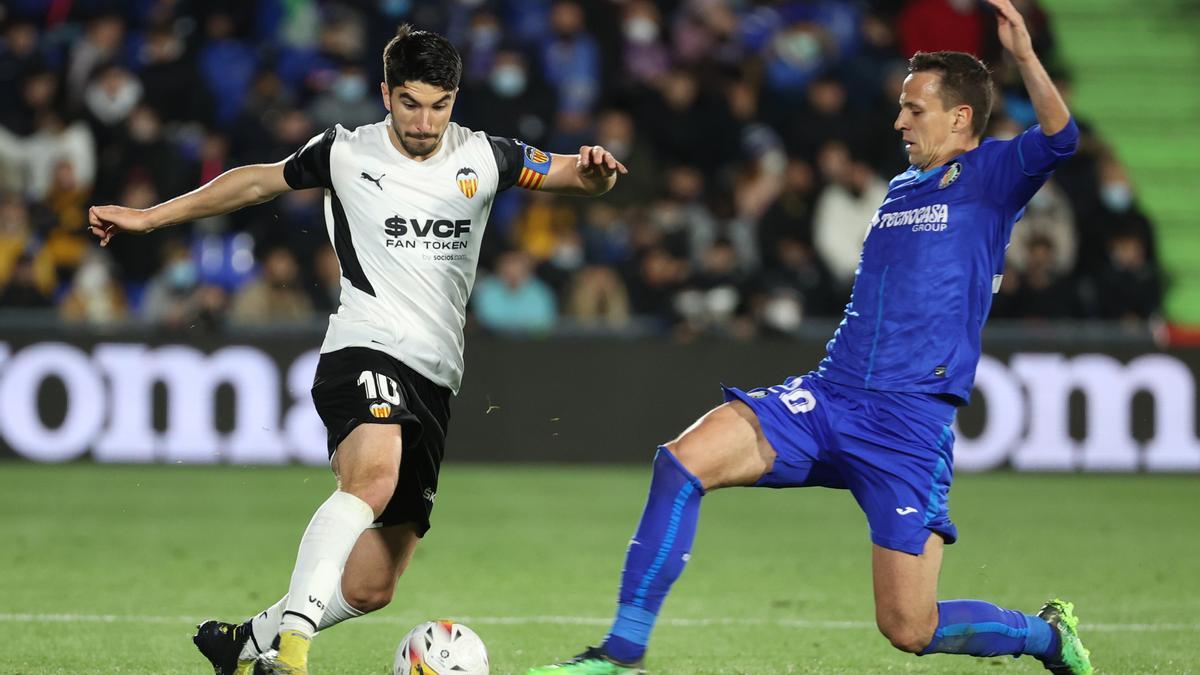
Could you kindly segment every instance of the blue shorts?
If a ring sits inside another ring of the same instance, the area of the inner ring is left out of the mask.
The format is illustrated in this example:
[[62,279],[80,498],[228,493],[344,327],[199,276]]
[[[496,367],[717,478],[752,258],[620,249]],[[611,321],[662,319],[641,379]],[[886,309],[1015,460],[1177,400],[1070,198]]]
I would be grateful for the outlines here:
[[949,545],[957,539],[957,529],[948,516],[948,496],[953,470],[952,452],[954,437],[951,427],[956,408],[950,403],[929,395],[874,391],[838,384],[811,373],[801,377],[790,377],[784,384],[746,391],[723,387],[726,401],[740,400],[753,410],[777,456],[771,469],[755,486],[779,488],[817,486],[850,490],[867,517],[872,542],[881,547],[921,555],[930,532],[939,533]]

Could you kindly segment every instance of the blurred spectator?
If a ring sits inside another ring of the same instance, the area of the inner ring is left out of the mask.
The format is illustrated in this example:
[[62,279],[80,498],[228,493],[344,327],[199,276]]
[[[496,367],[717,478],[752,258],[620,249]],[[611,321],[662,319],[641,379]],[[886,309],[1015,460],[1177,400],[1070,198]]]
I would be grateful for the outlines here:
[[673,50],[679,65],[689,66],[710,60],[724,64],[736,64],[742,60],[744,52],[739,33],[743,27],[739,24],[739,18],[731,4],[722,0],[684,0],[675,15],[675,20],[672,26]]
[[23,251],[12,262],[12,266],[5,278],[4,284],[0,289],[0,307],[16,309],[41,309],[53,307],[54,302],[50,291],[41,280],[45,274],[38,269],[49,267],[38,265],[36,256]]
[[560,113],[577,114],[588,111],[599,95],[600,81],[600,55],[595,39],[586,29],[583,8],[573,0],[558,0],[551,9],[550,20],[553,37],[545,46],[542,56],[542,66],[545,79],[557,90]]
[[819,158],[821,172],[828,183],[818,198],[814,214],[814,244],[833,274],[838,284],[849,287],[852,283],[864,240],[875,213],[887,195],[887,185],[864,164],[853,160],[843,144],[831,142],[822,149]]
[[[277,148],[273,138],[275,127],[283,117],[291,113],[304,114],[295,110],[295,99],[276,72],[261,69],[256,75],[230,135],[231,140],[239,149],[239,156],[250,162],[271,163],[282,158],[282,149]],[[292,153],[301,142],[300,138],[286,144]],[[386,113],[379,104],[374,122],[382,119]],[[311,125],[305,124],[305,133]],[[301,136],[306,140],[311,134]],[[370,88],[372,95],[375,88]]]
[[99,65],[121,61],[121,51],[125,35],[125,27],[123,19],[115,14],[106,14],[98,16],[90,21],[82,38],[73,43],[66,73],[66,90],[72,110],[77,110],[86,91],[88,83]]
[[208,16],[205,29],[207,41],[200,51],[198,61],[200,74],[214,103],[214,120],[219,127],[228,128],[235,119],[249,89],[257,64],[253,49],[235,35],[237,27],[232,16],[223,12],[216,12]]
[[1080,268],[1086,274],[1099,275],[1108,267],[1110,256],[1107,243],[1116,234],[1136,235],[1143,242],[1141,247],[1151,264],[1157,264],[1157,252],[1152,224],[1137,202],[1133,185],[1127,170],[1110,152],[1100,158],[1096,169],[1098,194],[1094,194],[1082,228],[1089,234],[1081,239]]
[[140,75],[145,94],[144,99],[165,122],[197,121],[211,123],[212,102],[205,87],[199,85],[199,73],[194,59],[187,49],[182,38],[172,26],[155,26],[149,30],[139,56],[141,67]]
[[585,259],[590,263],[602,265],[619,266],[626,262],[631,256],[629,231],[621,211],[604,200],[597,200],[585,205],[581,226],[585,250]]
[[188,312],[188,306],[199,285],[199,276],[197,267],[187,247],[177,242],[173,242],[164,246],[164,262],[161,271],[149,281],[141,305],[141,317],[148,323],[174,328],[180,328]]
[[1150,263],[1141,233],[1133,230],[1115,232],[1108,240],[1109,261],[1098,277],[1095,296],[1098,303],[1098,315],[1103,318],[1125,320],[1144,320],[1156,315],[1162,303],[1162,290],[1161,275],[1157,267]]
[[475,315],[484,328],[501,333],[516,333],[545,332],[553,328],[556,317],[555,296],[548,286],[533,275],[533,261],[525,252],[511,251],[501,255],[497,261],[495,274],[480,280],[474,291],[473,304]]
[[668,71],[671,65],[670,54],[662,39],[662,18],[658,7],[648,0],[633,0],[623,5],[621,26],[623,39],[622,52],[624,73],[630,77],[633,83],[653,85]]
[[375,88],[370,85],[362,68],[353,64],[344,64],[327,89],[315,98],[308,108],[308,112],[317,128],[327,128],[339,124],[350,130],[382,120],[387,114]]
[[735,320],[745,313],[747,300],[746,279],[738,272],[738,257],[733,245],[728,240],[719,239],[707,250],[697,271],[676,295],[675,305],[690,330],[700,332],[712,329],[725,330],[733,329]]
[[575,275],[568,290],[564,314],[585,326],[601,326],[613,329],[621,329],[628,325],[630,318],[630,305],[627,291],[620,277],[611,267],[590,266],[582,269]]
[[55,110],[47,110],[40,114],[34,134],[23,140],[21,150],[26,167],[25,193],[35,199],[43,199],[52,186],[57,165],[65,161],[71,165],[76,184],[89,191],[95,176],[96,160],[94,138],[87,125],[80,121],[68,122]]
[[826,68],[836,54],[836,48],[833,41],[820,24],[801,19],[782,27],[771,38],[764,56],[765,85],[779,95],[795,99],[795,92],[802,92],[809,82]]
[[1074,317],[1077,313],[1079,305],[1076,289],[1069,279],[1056,267],[1056,253],[1053,240],[1041,235],[1033,235],[1028,238],[1025,269],[1020,273],[1019,284],[1015,291],[1014,303],[1016,317],[1028,319],[1061,319]]
[[222,326],[226,301],[224,292],[217,287],[200,283],[198,268],[187,247],[177,241],[165,246],[165,261],[162,270],[148,283],[142,303],[141,314],[143,320],[152,325],[173,330],[190,329],[214,330]]
[[782,238],[794,238],[807,243],[811,248],[813,214],[816,198],[817,183],[812,166],[801,159],[790,158],[785,171],[782,189],[779,195],[763,215],[759,229],[759,249],[765,252],[774,251]]
[[789,106],[776,112],[777,125],[782,131],[789,155],[809,157],[815,156],[819,148],[832,139],[848,145],[861,131],[847,109],[847,93],[839,79],[830,74],[816,79],[807,87],[807,107],[798,114],[794,106]]
[[775,330],[785,332],[794,329],[802,317],[811,316],[825,317],[836,316],[848,300],[848,295],[838,291],[827,267],[809,244],[794,236],[781,237],[771,250],[773,254],[761,278],[760,287],[772,302],[787,300],[794,305],[794,326],[784,318],[792,316],[792,310],[785,310],[778,306],[764,307],[761,311],[764,319]]
[[84,103],[87,111],[98,127],[104,131],[104,140],[111,136],[114,129],[123,124],[142,97],[143,89],[141,82],[121,65],[113,63],[102,66],[88,84],[84,93]]
[[127,302],[120,284],[116,278],[110,261],[103,252],[93,249],[76,269],[70,288],[60,307],[60,315],[67,321],[99,326],[113,326],[123,321],[127,313]]
[[664,322],[668,326],[674,325],[680,316],[674,302],[676,293],[688,276],[688,268],[685,262],[671,256],[668,251],[660,246],[655,246],[645,250],[637,261],[632,278],[628,284],[630,303],[635,315]]
[[1030,237],[1040,236],[1052,240],[1056,258],[1053,265],[1058,274],[1071,274],[1075,268],[1077,248],[1077,231],[1073,212],[1066,196],[1052,178],[1031,198],[1022,217],[1014,226],[1007,256],[1008,264],[1019,270],[1025,267],[1027,246]]
[[631,114],[621,109],[610,108],[600,112],[597,119],[594,144],[603,146],[629,169],[629,174],[621,177],[612,191],[605,195],[604,200],[621,206],[645,204],[659,194],[662,186],[658,159],[653,147],[639,132],[635,121]]
[[[0,285],[16,281],[18,267],[25,265],[29,268],[23,271],[26,275],[18,285],[18,289],[32,288],[37,291],[36,297],[50,298],[56,284],[56,275],[53,259],[39,248],[32,219],[24,201],[16,194],[8,193],[0,197]],[[26,290],[14,290],[15,297],[29,297]]]
[[519,138],[532,145],[543,146],[548,137],[555,117],[555,99],[540,79],[537,69],[531,70],[524,55],[519,50],[504,48],[495,52],[490,69],[478,83],[464,82],[464,90],[456,105],[456,112],[469,127],[486,130],[489,134]]
[[85,227],[87,202],[89,191],[80,185],[75,177],[73,165],[66,161],[59,161],[54,168],[54,178],[44,202],[56,218],[56,226],[48,233],[45,243],[45,250],[60,271],[74,269],[93,246]]
[[705,180],[703,175],[693,167],[678,166],[667,170],[665,192],[654,204],[649,214],[654,225],[663,235],[662,243],[676,256],[689,260],[693,264],[700,264],[706,252],[718,237],[719,223],[704,203],[705,191]]
[[340,265],[333,247],[326,244],[318,248],[315,253],[313,263],[313,282],[310,288],[310,296],[314,310],[322,314],[335,313],[340,303],[341,275]]
[[235,294],[229,314],[230,323],[245,325],[258,325],[274,323],[304,322],[312,318],[312,303],[301,287],[298,265],[291,252],[283,248],[273,248],[263,257],[260,276],[243,287]]
[[575,226],[575,213],[571,205],[561,200],[557,200],[547,193],[536,193],[531,196],[526,208],[519,217],[515,225],[513,243],[530,255],[537,263],[548,259],[556,249],[559,238],[564,232],[572,231]]
[[[0,41],[0,92],[18,92],[31,73],[46,67],[39,49],[37,29],[33,23],[16,17],[11,17],[5,24]],[[23,116],[18,105],[14,105],[10,102],[0,108],[0,126],[7,127],[17,133],[28,132],[28,128],[23,126]]]

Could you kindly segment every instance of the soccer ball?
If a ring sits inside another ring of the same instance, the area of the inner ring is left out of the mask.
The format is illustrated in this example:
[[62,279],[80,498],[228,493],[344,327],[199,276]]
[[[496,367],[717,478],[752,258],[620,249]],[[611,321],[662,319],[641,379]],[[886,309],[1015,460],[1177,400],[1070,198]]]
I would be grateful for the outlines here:
[[393,675],[489,675],[489,663],[485,645],[478,635],[465,625],[448,620],[424,622],[411,630],[402,640],[395,654]]

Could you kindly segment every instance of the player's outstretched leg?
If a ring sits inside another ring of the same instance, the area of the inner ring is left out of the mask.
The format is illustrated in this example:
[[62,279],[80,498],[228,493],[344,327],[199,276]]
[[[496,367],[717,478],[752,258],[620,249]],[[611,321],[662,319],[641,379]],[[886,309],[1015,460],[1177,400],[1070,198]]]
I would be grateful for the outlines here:
[[1004,655],[1031,655],[1051,668],[1068,668],[1054,672],[1077,674],[1091,673],[1086,653],[1074,632],[1075,621],[1070,604],[1052,600],[1036,617],[979,600],[936,601],[937,579],[942,560],[943,542],[941,535],[930,533],[921,552],[892,550],[875,544],[873,548],[873,569],[877,623],[881,631],[898,649],[920,655],[936,653],[958,654],[985,657]]
[[326,603],[334,594],[352,550],[362,533],[385,508],[395,491],[402,450],[400,425],[362,424],[355,428],[339,445],[332,462],[340,487],[316,511],[302,537],[280,623],[278,652],[260,657],[259,668],[278,675],[306,675],[308,671],[308,655],[312,639],[326,610]]
[[654,460],[650,490],[639,525],[628,547],[622,574],[617,612],[611,629],[600,647],[592,647],[566,662],[529,670],[527,675],[611,675],[643,672],[643,659],[649,638],[665,597],[688,561],[697,526],[701,498],[707,490],[728,486],[752,484],[770,469],[775,454],[764,438],[753,412],[741,402],[726,404],[709,413],[675,441],[659,448]]

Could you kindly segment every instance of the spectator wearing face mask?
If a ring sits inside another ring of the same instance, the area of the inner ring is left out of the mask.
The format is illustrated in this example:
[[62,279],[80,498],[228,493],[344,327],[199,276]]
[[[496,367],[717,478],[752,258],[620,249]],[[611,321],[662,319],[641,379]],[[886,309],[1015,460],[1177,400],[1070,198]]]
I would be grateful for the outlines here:
[[495,53],[485,77],[475,82],[464,81],[462,86],[466,91],[458,100],[456,112],[461,116],[464,125],[474,128],[485,127],[494,135],[521,138],[531,145],[543,146],[554,123],[554,95],[540,79],[536,70],[531,70],[524,53],[510,47],[503,47]]
[[1137,202],[1132,182],[1126,169],[1114,156],[1108,154],[1101,158],[1097,167],[1098,193],[1094,198],[1085,227],[1090,235],[1081,239],[1080,271],[1091,276],[1098,274],[1107,267],[1109,256],[1106,243],[1117,232],[1133,234],[1139,237],[1148,260],[1151,264],[1158,265],[1153,226]]
[[377,92],[370,85],[362,67],[352,63],[346,63],[339,69],[326,90],[317,96],[306,110],[318,128],[327,128],[340,124],[347,129],[353,129],[364,125],[376,123],[386,115]]
[[662,17],[655,4],[646,0],[635,0],[625,5],[621,26],[623,41],[621,49],[623,70],[629,78],[628,84],[652,86],[672,67],[670,53],[663,40],[662,31]]

